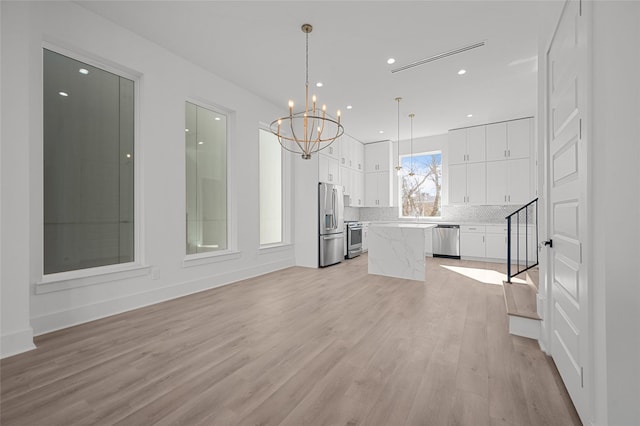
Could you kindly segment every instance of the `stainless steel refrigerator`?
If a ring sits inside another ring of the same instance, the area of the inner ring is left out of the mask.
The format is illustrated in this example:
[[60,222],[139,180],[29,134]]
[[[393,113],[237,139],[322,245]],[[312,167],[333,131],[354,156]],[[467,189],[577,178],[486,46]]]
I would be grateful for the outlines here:
[[343,233],[344,227],[344,211],[343,188],[342,186],[326,183],[319,183],[319,262],[320,268],[341,262],[344,258],[344,237]]

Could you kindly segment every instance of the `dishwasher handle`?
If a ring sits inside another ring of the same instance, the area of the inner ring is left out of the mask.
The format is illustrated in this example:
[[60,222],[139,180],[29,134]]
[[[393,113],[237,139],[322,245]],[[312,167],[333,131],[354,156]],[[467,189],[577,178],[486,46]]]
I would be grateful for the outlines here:
[[458,229],[461,227],[458,225],[451,225],[445,224],[447,225],[439,224],[435,227],[440,228]]

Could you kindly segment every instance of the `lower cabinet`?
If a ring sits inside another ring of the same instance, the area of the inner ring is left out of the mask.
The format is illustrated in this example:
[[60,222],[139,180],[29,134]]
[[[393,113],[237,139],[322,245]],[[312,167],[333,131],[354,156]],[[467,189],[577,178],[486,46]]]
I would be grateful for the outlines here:
[[493,226],[486,226],[486,257],[491,259],[506,260],[507,254],[507,230],[506,226],[499,225]]
[[485,252],[485,226],[460,226],[460,255],[464,258],[482,258],[486,257]]

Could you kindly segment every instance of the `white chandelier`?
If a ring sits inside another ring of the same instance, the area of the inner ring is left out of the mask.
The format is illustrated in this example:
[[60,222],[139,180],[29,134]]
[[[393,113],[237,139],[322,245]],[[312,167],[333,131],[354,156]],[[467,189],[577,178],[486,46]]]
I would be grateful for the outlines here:
[[289,99],[289,115],[274,120],[270,125],[270,131],[276,136],[283,149],[301,155],[303,159],[310,159],[311,155],[329,146],[344,133],[344,128],[340,122],[341,111],[337,110],[337,118],[333,118],[326,113],[326,105],[322,105],[321,109],[317,108],[315,94],[311,99],[311,106],[309,102],[308,42],[309,34],[313,28],[311,24],[305,24],[300,28],[306,35],[306,71],[305,94],[305,106],[303,111],[294,112],[294,102]]

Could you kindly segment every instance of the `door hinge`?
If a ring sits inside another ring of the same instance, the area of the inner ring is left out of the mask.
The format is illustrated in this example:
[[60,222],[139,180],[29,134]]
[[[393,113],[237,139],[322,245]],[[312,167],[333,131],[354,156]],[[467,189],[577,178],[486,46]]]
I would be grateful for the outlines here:
[[581,382],[581,388],[584,388],[584,371],[582,366],[580,370]]
[[546,246],[550,246],[548,247],[553,248],[553,244],[552,239],[550,239],[546,241],[543,241],[543,245]]

